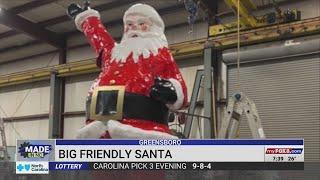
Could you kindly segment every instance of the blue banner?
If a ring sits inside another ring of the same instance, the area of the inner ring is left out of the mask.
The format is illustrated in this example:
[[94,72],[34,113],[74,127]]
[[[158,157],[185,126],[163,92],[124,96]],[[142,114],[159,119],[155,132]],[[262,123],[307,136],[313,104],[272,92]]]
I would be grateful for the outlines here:
[[89,163],[85,162],[49,162],[49,170],[89,170]]
[[184,140],[166,140],[162,139],[158,140],[121,140],[105,139],[101,139],[99,140],[56,140],[56,145],[168,145],[172,146],[179,145],[304,145],[304,140],[302,139],[264,139],[260,140],[254,139],[249,140],[247,139],[231,139],[225,140],[211,139],[203,140],[205,139],[197,140],[199,139],[188,140],[182,139]]

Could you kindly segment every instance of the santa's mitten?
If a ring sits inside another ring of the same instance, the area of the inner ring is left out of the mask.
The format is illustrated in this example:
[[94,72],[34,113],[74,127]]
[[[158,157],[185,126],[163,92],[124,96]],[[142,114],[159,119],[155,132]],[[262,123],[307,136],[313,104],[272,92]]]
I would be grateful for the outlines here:
[[96,17],[100,18],[100,16],[99,12],[93,9],[91,9],[87,7],[82,8],[80,5],[76,4],[71,4],[68,6],[67,13],[73,20],[74,18],[75,24],[78,30],[82,31],[82,23],[88,19],[90,17]]
[[151,98],[155,99],[164,103],[165,104],[173,104],[177,99],[177,95],[176,90],[173,84],[173,83],[168,80],[162,79],[158,77],[158,78],[155,79],[154,84],[151,88],[150,95]]
[[82,9],[80,5],[72,3],[72,4],[69,5],[67,10],[67,14],[73,19],[75,19],[77,15],[84,11],[83,7]]
[[99,121],[93,121],[79,130],[78,130],[76,138],[79,139],[97,139],[104,135],[107,130],[107,127],[103,122]]

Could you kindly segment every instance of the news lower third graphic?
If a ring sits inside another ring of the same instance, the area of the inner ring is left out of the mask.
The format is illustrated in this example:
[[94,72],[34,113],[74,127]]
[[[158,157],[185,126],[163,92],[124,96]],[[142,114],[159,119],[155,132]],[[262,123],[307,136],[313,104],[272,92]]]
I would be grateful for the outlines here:
[[270,140],[266,139],[262,140],[215,140],[211,139],[205,140],[123,140],[102,139],[100,140],[17,140],[17,151],[16,174],[46,174],[50,171],[61,171],[90,170],[98,171],[117,170],[304,170],[304,143],[303,139],[286,139],[282,140],[274,139]]

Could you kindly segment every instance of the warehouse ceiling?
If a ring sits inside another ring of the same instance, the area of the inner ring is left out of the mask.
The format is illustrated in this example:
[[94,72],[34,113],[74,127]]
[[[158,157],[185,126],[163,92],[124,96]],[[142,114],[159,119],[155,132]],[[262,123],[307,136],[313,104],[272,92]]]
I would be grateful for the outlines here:
[[[0,63],[19,61],[40,55],[43,55],[58,51],[58,49],[65,48],[71,49],[88,45],[82,34],[76,30],[74,23],[66,14],[66,9],[70,3],[76,3],[83,4],[85,0],[0,0]],[[90,0],[91,7],[97,10],[101,13],[101,18],[110,32],[116,39],[120,39],[122,32],[122,17],[125,10],[133,4],[141,2],[149,4],[155,7],[163,18],[166,25],[166,29],[170,29],[188,25],[187,21],[188,15],[182,0],[94,0]],[[218,9],[223,12],[227,9],[227,15],[234,16],[227,7],[222,6]],[[255,0],[256,5],[264,6],[271,2]],[[204,12],[199,12],[198,21],[205,21]],[[213,6],[211,1],[208,1],[202,0],[209,8]],[[287,0],[278,0],[281,1],[289,1]]]
[[[22,60],[32,56],[56,51],[57,49],[65,47],[64,39],[67,43],[67,48],[73,48],[88,45],[81,34],[76,29],[74,23],[66,14],[66,9],[70,3],[76,3],[83,4],[84,0],[0,0],[0,6],[1,10],[0,15],[0,63],[12,61]],[[101,18],[113,36],[119,39],[122,31],[122,17],[125,10],[134,3],[143,2],[147,3],[155,7],[164,17],[166,25],[170,27],[182,23],[187,24],[187,15],[183,3],[177,0],[167,0],[163,1],[155,0],[143,0],[145,1],[133,0],[120,1],[118,0],[90,0],[91,7],[101,12]],[[170,19],[168,14],[172,14]]]

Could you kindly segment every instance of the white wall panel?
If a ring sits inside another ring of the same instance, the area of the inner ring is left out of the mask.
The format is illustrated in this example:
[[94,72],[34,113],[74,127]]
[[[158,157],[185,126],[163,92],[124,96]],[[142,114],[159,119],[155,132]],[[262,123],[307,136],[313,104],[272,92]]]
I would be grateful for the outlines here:
[[88,75],[84,75],[75,77],[71,77],[67,79],[66,83],[65,92],[66,93],[65,97],[65,110],[66,112],[75,111],[83,111],[85,108],[85,102],[88,91],[90,86],[93,81],[98,75],[96,74],[92,74]]
[[78,130],[85,125],[85,117],[83,116],[84,117],[80,116],[82,117],[71,117],[65,118],[64,123],[64,139],[75,139],[77,130]]
[[90,59],[97,57],[97,55],[95,53],[93,48],[90,47],[92,46],[87,46],[79,48],[69,50],[67,54],[67,62],[71,62],[83,60]]
[[51,54],[45,55],[23,60],[11,62],[10,61],[2,64],[0,64],[0,75],[8,74],[18,72],[24,71],[32,69],[35,69],[43,67],[50,66],[58,64],[58,60],[59,56],[58,53],[53,53]]
[[[32,84],[27,84],[15,86],[8,87],[4,87],[0,89],[0,104],[5,112],[9,117],[16,116],[21,116],[38,114],[47,113],[49,112],[49,101],[50,91],[49,82],[45,82],[36,82]],[[0,115],[5,116],[3,112],[1,112]],[[21,105],[18,109],[18,107],[21,103]]]
[[48,123],[48,119],[39,119],[41,120],[23,121],[9,122],[5,123],[5,130],[7,142],[8,147],[9,146],[16,146],[16,139],[47,139],[48,137],[48,127],[49,127]]

